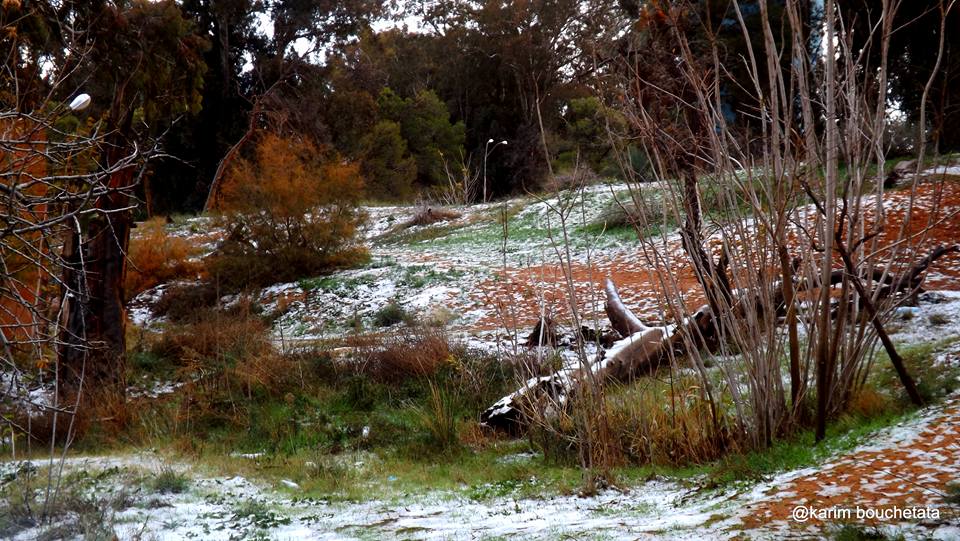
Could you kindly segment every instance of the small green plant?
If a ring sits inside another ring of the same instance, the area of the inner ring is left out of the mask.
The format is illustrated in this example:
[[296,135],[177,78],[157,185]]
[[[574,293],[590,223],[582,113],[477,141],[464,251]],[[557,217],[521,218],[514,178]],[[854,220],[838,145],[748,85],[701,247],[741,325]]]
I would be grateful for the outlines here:
[[931,314],[928,319],[930,324],[934,326],[940,326],[945,325],[949,323],[949,318],[942,314],[936,313],[938,314]]
[[374,324],[378,327],[389,327],[404,322],[409,321],[410,317],[404,308],[397,301],[391,301],[378,311],[374,316]]
[[899,541],[904,539],[903,534],[889,534],[879,527],[870,527],[858,524],[844,524],[834,529],[832,538],[837,541]]
[[458,442],[458,437],[454,404],[453,398],[449,392],[434,381],[428,381],[428,393],[426,406],[418,409],[418,414],[421,423],[429,437],[430,444],[441,450],[447,450],[453,448]]
[[291,519],[270,508],[267,504],[254,500],[247,500],[238,504],[234,510],[233,519],[239,522],[244,522],[258,529],[269,529],[284,525],[290,524]]
[[169,467],[164,467],[156,477],[152,480],[152,487],[154,491],[163,494],[179,494],[184,492],[189,488],[190,482],[186,475],[180,473]]
[[945,495],[944,500],[948,503],[955,506],[960,506],[960,483],[949,483],[945,488]]

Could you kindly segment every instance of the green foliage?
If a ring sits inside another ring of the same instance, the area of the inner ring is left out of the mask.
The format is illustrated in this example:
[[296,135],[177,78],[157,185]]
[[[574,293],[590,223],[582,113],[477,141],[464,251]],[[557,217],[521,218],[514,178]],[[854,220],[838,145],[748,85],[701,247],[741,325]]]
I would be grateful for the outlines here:
[[235,508],[232,517],[233,520],[240,523],[253,530],[266,530],[289,524],[292,522],[291,518],[284,515],[262,502],[254,500],[247,500],[238,504]]
[[409,320],[410,316],[398,302],[392,301],[376,312],[374,316],[374,324],[378,327],[389,327]]
[[416,160],[409,154],[407,143],[402,136],[400,125],[394,121],[385,120],[377,123],[364,140],[363,173],[368,183],[368,191],[372,197],[390,200],[400,200],[409,199],[413,194],[413,183],[417,174]]
[[465,136],[465,127],[462,122],[451,123],[447,107],[432,90],[420,90],[411,98],[401,98],[389,88],[383,88],[377,100],[381,117],[399,124],[402,135],[411,154],[415,158],[417,169],[416,182],[422,186],[429,186],[445,183],[447,179],[443,165],[442,156],[455,157],[461,154]]
[[610,134],[621,133],[625,128],[625,120],[620,114],[604,105],[596,96],[569,99],[563,119],[565,128],[564,137],[559,146],[557,164],[559,169],[571,169],[579,155],[580,165],[587,165],[592,171],[605,176],[615,176],[621,173],[612,147]]
[[164,467],[156,476],[151,483],[153,490],[162,494],[179,494],[184,492],[190,487],[190,480],[186,475],[168,467]]

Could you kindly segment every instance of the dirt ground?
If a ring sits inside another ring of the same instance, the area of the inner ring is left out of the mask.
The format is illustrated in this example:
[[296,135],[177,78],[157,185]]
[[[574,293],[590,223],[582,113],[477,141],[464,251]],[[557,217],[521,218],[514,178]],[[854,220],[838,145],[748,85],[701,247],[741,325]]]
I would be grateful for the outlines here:
[[[624,302],[641,318],[657,323],[684,305],[691,311],[706,302],[692,268],[683,254],[679,235],[673,235],[654,250],[642,247],[637,254],[598,255],[591,265],[575,263],[569,268],[580,306],[589,319],[596,318],[603,324],[603,280],[609,276],[617,285]],[[884,229],[865,246],[885,260],[894,255],[898,261],[907,263],[923,257],[936,246],[960,242],[960,180],[929,179],[918,184],[913,207],[909,206],[911,187],[889,192],[883,198]],[[477,323],[481,329],[512,328],[526,329],[534,324],[542,308],[561,322],[569,319],[569,305],[564,268],[559,263],[501,270],[496,277],[478,284],[471,297],[476,304],[486,306],[489,312]],[[960,290],[960,254],[954,253],[941,258],[927,273],[924,288]],[[864,199],[864,231],[871,232],[877,223],[875,203]],[[721,236],[718,232],[708,237],[707,242],[717,256],[720,252]],[[790,237],[796,246],[798,239],[795,227]],[[675,299],[668,305],[661,302],[662,298]],[[840,257],[835,255],[836,265],[841,266]]]

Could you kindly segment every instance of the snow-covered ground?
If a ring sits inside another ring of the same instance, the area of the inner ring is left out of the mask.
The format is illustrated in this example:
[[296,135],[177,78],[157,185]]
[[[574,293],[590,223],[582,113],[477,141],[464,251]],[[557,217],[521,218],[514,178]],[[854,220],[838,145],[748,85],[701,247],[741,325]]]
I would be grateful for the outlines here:
[[[297,484],[282,479],[274,488],[245,478],[212,476],[192,465],[171,462],[150,451],[122,456],[68,458],[64,465],[65,475],[82,470],[99,481],[88,488],[99,493],[126,490],[125,506],[113,515],[114,530],[120,539],[155,539],[160,540],[261,538],[299,540],[351,539],[545,539],[570,538],[633,539],[649,537],[681,539],[777,538],[790,531],[788,524],[776,523],[745,529],[750,513],[765,500],[796,496],[783,490],[784,486],[867,452],[882,452],[910,446],[955,402],[926,409],[903,422],[873,435],[869,442],[818,467],[785,472],[754,484],[743,484],[720,490],[697,489],[697,480],[681,482],[654,479],[626,489],[608,488],[588,498],[576,495],[527,498],[505,494],[479,500],[470,496],[477,491],[445,491],[352,503],[300,497]],[[177,494],[160,494],[150,488],[149,480],[163,470],[177,471],[191,479],[184,492]],[[960,531],[948,523],[899,526],[896,530],[911,537],[955,538]],[[943,465],[954,473],[960,465],[960,449],[945,450],[951,460]],[[0,465],[0,478],[7,478],[22,467],[23,463],[7,462]],[[11,539],[24,541],[38,538],[43,528],[27,528]],[[48,467],[47,461],[36,461],[35,467]],[[493,485],[490,493],[499,494]]]
[[[621,201],[630,202],[629,187],[621,183],[602,183],[585,187],[571,203],[566,195],[542,199],[530,195],[499,203],[449,208],[457,217],[436,224],[411,226],[407,225],[422,208],[414,206],[376,206],[365,208],[368,219],[364,233],[370,247],[371,259],[366,267],[301,281],[274,285],[260,292],[257,299],[267,314],[280,312],[273,326],[276,340],[299,344],[339,336],[356,327],[375,328],[376,314],[392,303],[423,321],[437,321],[464,335],[469,329],[474,336],[491,337],[490,329],[475,329],[478,319],[491,316],[491,304],[477,297],[476,284],[493,279],[505,263],[510,267],[528,267],[558,261],[554,248],[559,239],[550,239],[558,226],[556,207],[563,201],[572,206],[568,227],[576,246],[573,260],[578,262],[601,250],[607,255],[625,253],[638,245],[636,240],[586,233],[582,227],[600,222]],[[164,283],[140,294],[127,307],[132,322],[138,326],[156,328],[164,319],[152,315],[152,308],[169,285]],[[187,237],[203,234],[203,247],[209,244],[210,230],[201,231],[199,217],[171,226],[174,235]],[[508,216],[507,237],[504,243],[501,216]],[[644,193],[660,190],[655,184],[643,187]]]

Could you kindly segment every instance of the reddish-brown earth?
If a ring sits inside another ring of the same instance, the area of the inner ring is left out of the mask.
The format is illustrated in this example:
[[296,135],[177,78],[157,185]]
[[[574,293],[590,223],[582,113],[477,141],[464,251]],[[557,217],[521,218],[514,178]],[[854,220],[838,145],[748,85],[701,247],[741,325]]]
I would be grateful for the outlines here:
[[[865,450],[844,456],[813,473],[770,489],[762,499],[746,506],[739,514],[744,529],[800,535],[822,532],[823,524],[848,522],[872,525],[883,523],[919,522],[935,526],[941,524],[957,524],[958,508],[945,502],[945,486],[960,479],[960,405],[955,398],[926,428],[907,442],[897,446],[878,450]],[[893,513],[909,509],[937,509],[939,520],[878,520],[866,514],[870,510]],[[826,521],[814,516],[804,520],[797,520],[793,513],[798,506],[820,510],[851,510],[852,517],[848,520],[828,516]],[[865,513],[858,519],[855,514],[857,507]]]
[[[660,321],[682,305],[694,310],[705,301],[690,264],[683,255],[679,237],[675,236],[655,248],[641,246],[635,254],[622,254],[611,257],[597,256],[590,266],[575,262],[570,268],[579,306],[585,314],[602,319],[603,279],[610,276],[618,287],[624,302],[642,318],[652,321]],[[924,256],[936,245],[960,242],[960,183],[954,179],[929,179],[918,184],[912,209],[909,205],[912,187],[886,193],[884,200],[884,228],[867,246],[886,260],[893,253],[898,261],[909,262]],[[541,309],[563,321],[569,319],[569,303],[563,267],[557,263],[521,268],[510,268],[479,284],[471,296],[476,304],[488,308],[478,324],[479,329],[526,328],[535,322]],[[939,260],[929,271],[924,285],[928,289],[960,289],[960,254],[953,253]],[[864,231],[871,231],[876,223],[876,207],[870,198],[863,198]],[[723,238],[717,233],[706,241],[715,254],[719,254]],[[795,229],[789,236],[795,247],[799,241]],[[836,267],[842,266],[835,253]]]

